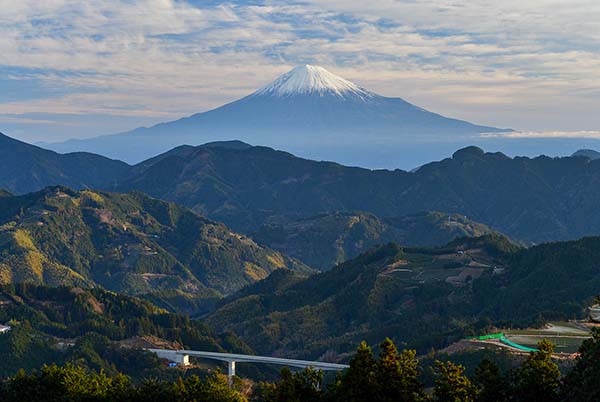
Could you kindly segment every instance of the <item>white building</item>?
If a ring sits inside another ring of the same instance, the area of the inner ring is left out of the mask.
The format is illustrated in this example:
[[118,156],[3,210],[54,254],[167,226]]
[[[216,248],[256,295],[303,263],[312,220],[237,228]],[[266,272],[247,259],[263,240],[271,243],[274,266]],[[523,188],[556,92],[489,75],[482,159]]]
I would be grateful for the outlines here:
[[12,327],[8,326],[0,325],[0,334],[3,333],[8,332],[11,328]]

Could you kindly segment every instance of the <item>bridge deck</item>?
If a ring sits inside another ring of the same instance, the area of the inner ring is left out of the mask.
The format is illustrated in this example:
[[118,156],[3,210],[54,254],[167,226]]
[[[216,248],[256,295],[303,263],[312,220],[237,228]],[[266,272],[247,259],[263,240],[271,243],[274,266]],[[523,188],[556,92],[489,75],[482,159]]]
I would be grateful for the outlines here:
[[301,368],[310,367],[317,369],[335,371],[343,370],[349,367],[348,365],[315,361],[311,361],[294,359],[289,359],[273,357],[225,353],[211,352],[187,350],[146,349],[149,351],[165,356],[171,354],[178,356],[190,356],[230,362],[241,362],[262,363],[282,365]]

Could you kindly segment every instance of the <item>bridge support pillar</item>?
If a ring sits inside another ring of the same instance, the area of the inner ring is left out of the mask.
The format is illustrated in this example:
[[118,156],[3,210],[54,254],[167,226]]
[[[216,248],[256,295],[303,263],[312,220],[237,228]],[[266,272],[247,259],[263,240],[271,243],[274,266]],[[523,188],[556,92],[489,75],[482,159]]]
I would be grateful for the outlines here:
[[235,376],[235,372],[236,362],[232,360],[231,360],[229,361],[228,362],[228,379],[229,387],[232,387],[233,385],[233,377]]

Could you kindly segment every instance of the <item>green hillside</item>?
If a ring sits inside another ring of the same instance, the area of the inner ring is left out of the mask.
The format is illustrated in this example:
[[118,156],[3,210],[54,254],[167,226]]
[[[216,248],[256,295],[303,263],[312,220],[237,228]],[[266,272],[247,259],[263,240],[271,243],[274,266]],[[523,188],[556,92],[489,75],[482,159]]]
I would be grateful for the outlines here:
[[171,301],[179,297],[214,298],[230,293],[267,276],[276,269],[287,268],[310,272],[308,267],[279,253],[259,246],[247,237],[234,233],[225,226],[206,219],[187,209],[137,193],[126,195],[85,190],[77,191],[62,187],[52,187],[38,192],[20,196],[0,198],[0,283],[29,282],[39,284],[85,286],[101,286],[107,289],[133,294],[158,293]]
[[393,337],[399,344],[415,348],[424,353],[432,347],[442,347],[469,334],[485,332],[493,325],[504,326],[542,325],[549,319],[581,318],[600,287],[600,272],[598,268],[600,238],[589,238],[574,242],[555,243],[524,249],[497,235],[488,235],[478,238],[465,238],[454,241],[442,248],[411,248],[390,244],[373,249],[324,273],[303,279],[292,273],[283,278],[281,273],[274,279],[270,278],[222,301],[217,310],[209,316],[208,323],[220,330],[231,330],[243,337],[251,346],[263,353],[293,354],[305,357],[334,356],[346,353],[353,344],[363,339],[373,343],[385,336]]
[[495,305],[495,313],[503,319],[515,321],[519,319],[532,320],[541,317],[548,320],[581,317],[582,305],[591,305],[594,297],[600,293],[600,237],[589,237],[574,241],[543,244],[520,252],[514,256],[506,279],[510,285],[500,290]]
[[155,355],[145,353],[140,348],[155,345],[169,347],[185,347],[211,351],[236,351],[240,353],[252,352],[247,345],[231,334],[218,335],[202,322],[167,312],[146,301],[98,289],[90,289],[59,287],[58,288],[21,284],[0,286],[0,323],[9,323],[12,328],[9,332],[0,336],[0,377],[15,374],[20,368],[33,369],[45,364],[69,362],[97,370],[102,369],[109,373],[115,373],[119,370],[137,379],[154,375],[169,376],[162,372],[161,365]]
[[328,214],[321,214],[313,217],[286,223],[265,224],[256,232],[249,234],[253,239],[262,244],[303,261],[310,266],[322,270],[327,270],[339,263],[355,257],[376,245],[393,242],[409,246],[438,246],[446,244],[455,238],[468,236],[475,237],[493,232],[490,228],[457,214],[446,214],[439,212],[426,212],[395,218],[381,219],[370,213],[358,212],[337,212]]
[[467,316],[473,308],[474,284],[479,277],[492,277],[494,267],[504,266],[513,251],[519,248],[501,237],[493,235],[483,238],[460,241],[446,248],[406,248],[393,244],[377,247],[326,272],[296,282],[288,280],[287,285],[278,287],[253,285],[255,292],[244,292],[229,298],[209,317],[208,322],[217,329],[227,329],[236,332],[260,352],[290,354],[317,357],[325,353],[343,353],[362,339],[371,342],[386,336],[391,336],[421,350],[460,338],[478,319]]

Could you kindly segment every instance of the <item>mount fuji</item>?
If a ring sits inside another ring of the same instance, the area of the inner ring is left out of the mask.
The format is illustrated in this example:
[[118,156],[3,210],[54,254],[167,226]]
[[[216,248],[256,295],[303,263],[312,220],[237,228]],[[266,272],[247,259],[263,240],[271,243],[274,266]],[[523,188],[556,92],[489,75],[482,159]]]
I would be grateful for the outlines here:
[[138,162],[182,144],[197,145],[208,142],[236,139],[250,143],[282,149],[313,159],[331,160],[345,164],[377,168],[408,168],[450,154],[457,148],[471,143],[483,133],[513,131],[473,124],[465,121],[445,117],[414,105],[400,98],[385,97],[365,89],[318,66],[304,65],[295,68],[257,91],[241,99],[209,111],[146,128],[138,128],[129,132],[83,140],[70,140],[62,143],[44,144],[48,148],[59,152],[88,151],[131,162]]

